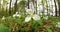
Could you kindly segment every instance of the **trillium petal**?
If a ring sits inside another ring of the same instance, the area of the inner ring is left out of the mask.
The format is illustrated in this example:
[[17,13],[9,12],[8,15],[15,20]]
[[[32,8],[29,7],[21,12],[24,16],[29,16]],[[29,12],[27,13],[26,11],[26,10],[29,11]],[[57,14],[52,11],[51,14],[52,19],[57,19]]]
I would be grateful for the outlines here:
[[20,19],[21,15],[19,14],[14,14],[13,17],[19,17]]
[[40,16],[36,14],[34,16],[33,14],[33,19],[36,20],[40,20]]
[[15,13],[18,14],[18,12]]
[[3,15],[2,20],[5,20],[5,17]]
[[33,9],[28,9],[26,11],[28,14],[35,13],[31,10]]
[[15,17],[17,15],[15,14],[12,16]]
[[25,18],[25,22],[29,22],[31,19],[32,18],[28,16]]
[[18,14],[17,13],[17,17],[21,18],[20,17],[22,16]]

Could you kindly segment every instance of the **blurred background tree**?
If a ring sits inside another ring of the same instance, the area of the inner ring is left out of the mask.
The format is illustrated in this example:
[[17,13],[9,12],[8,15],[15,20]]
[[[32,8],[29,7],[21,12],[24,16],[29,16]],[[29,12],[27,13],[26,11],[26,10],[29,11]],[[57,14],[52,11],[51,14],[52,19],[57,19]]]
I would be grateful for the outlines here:
[[[0,0],[0,10],[1,12],[4,12],[4,13],[0,13],[0,16],[2,14],[2,17],[3,15],[11,15],[14,14],[16,11],[20,11],[21,12],[23,11],[24,14],[25,14],[25,8],[27,8],[27,9],[31,9],[35,11],[36,14],[38,12],[38,13],[41,13],[42,10],[42,14],[45,14],[46,13],[46,14],[52,14],[53,15],[55,13],[55,16],[57,16],[58,13],[57,12],[58,12],[57,10],[58,10],[59,7],[58,6],[60,6],[60,0]],[[52,12],[51,13],[49,11],[51,10]],[[60,11],[59,11],[59,15],[60,15]],[[49,2],[51,2],[51,4]],[[53,2],[54,4],[52,4]],[[40,8],[42,8],[41,10]],[[55,8],[55,11],[54,11]],[[47,12],[44,12],[47,11]],[[57,6],[57,5],[59,5]],[[56,7],[54,8],[54,7]],[[40,1],[40,2],[39,2]],[[32,4],[31,4],[32,3]],[[58,4],[57,4],[58,3]],[[51,8],[52,7],[52,8]],[[58,7],[58,8],[57,7]],[[23,10],[24,10],[24,11]],[[4,11],[5,11],[5,12]],[[53,11],[54,11],[54,12]],[[5,13],[6,12],[6,13]]]

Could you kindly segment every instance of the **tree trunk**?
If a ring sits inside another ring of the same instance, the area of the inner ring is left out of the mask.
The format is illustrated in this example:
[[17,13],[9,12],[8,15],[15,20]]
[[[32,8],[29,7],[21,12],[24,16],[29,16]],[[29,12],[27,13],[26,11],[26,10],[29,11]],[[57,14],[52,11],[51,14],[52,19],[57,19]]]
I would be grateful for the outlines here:
[[28,0],[28,10],[29,8],[29,2],[31,1]]
[[48,4],[47,0],[46,0],[47,12],[44,13],[47,13],[48,16],[48,9],[49,11],[48,7],[49,9]]
[[17,0],[15,1],[14,12],[14,13],[18,10],[17,7],[18,9],[17,4]]
[[57,16],[57,9],[56,0],[54,0],[55,6],[55,16]]
[[44,6],[44,0],[42,0],[42,5],[43,9],[42,13],[44,16],[44,9],[45,11]]
[[59,17],[60,15],[60,2],[59,4]]
[[58,0],[59,12],[59,17],[60,15],[60,1]]
[[11,15],[11,4],[12,0],[10,0],[9,9],[9,15]]

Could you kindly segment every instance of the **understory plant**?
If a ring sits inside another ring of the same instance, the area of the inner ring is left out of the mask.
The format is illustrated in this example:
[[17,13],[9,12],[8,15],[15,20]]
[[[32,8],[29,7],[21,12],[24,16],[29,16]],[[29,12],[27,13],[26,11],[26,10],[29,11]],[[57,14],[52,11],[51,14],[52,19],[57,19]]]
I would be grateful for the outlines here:
[[[59,25],[57,23],[58,20],[59,22],[58,18],[59,20],[59,17],[47,16],[41,16],[37,14],[33,14],[35,13],[30,10],[32,9],[27,9],[26,13],[28,14],[24,15],[21,15],[21,14],[17,12],[11,16],[7,17],[3,16],[4,17],[0,18],[0,32],[59,32],[56,30],[58,30],[56,26]],[[2,30],[1,31],[1,29],[2,29]],[[56,24],[57,24],[57,25],[56,25]]]

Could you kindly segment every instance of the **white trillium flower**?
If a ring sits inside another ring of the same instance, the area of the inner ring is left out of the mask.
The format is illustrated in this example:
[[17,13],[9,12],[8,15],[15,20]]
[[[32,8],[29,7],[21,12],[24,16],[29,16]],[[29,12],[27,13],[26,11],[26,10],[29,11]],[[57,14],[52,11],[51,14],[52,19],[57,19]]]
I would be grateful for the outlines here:
[[21,18],[20,17],[22,16],[18,14],[17,13],[17,17]]
[[19,14],[14,14],[13,17],[19,17],[20,19],[21,15]]
[[3,20],[7,19],[3,16],[2,19]]
[[20,13],[19,15],[17,11],[16,14],[13,15],[13,17],[19,17],[20,18],[21,17]]
[[60,22],[57,22],[56,27],[60,28]]
[[25,18],[25,22],[29,22],[31,19],[32,18],[35,20],[40,20],[40,16],[36,14],[33,14],[34,12],[30,10],[32,9],[28,9],[27,12],[29,15]]
[[29,22],[31,19],[32,18],[35,20],[40,20],[40,16],[36,14],[28,16],[25,18],[25,22]]

